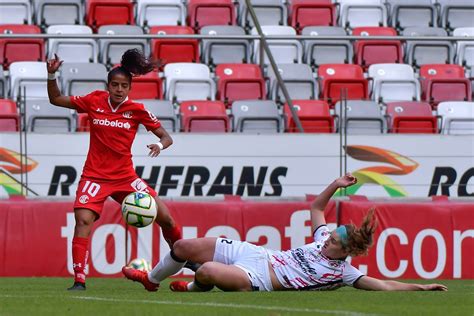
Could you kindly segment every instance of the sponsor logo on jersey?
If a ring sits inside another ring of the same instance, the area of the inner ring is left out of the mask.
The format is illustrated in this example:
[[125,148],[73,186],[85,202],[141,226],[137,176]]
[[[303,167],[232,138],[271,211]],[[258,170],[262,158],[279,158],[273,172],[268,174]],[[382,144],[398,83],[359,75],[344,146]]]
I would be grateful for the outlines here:
[[122,114],[124,118],[131,119],[132,117],[133,112],[131,111],[127,111]]
[[140,192],[144,192],[149,193],[148,187],[142,180],[138,178],[131,183],[131,187],[135,189],[136,191]]
[[104,119],[93,119],[93,123],[94,125],[107,126],[121,128],[129,130],[131,126],[130,123],[117,120],[111,121],[106,118]]
[[90,198],[86,195],[82,195],[81,197],[80,195],[79,202],[83,204],[84,204],[88,203],[89,199]]
[[147,110],[148,115],[149,115],[153,122],[157,123],[158,121],[158,119],[154,114]]

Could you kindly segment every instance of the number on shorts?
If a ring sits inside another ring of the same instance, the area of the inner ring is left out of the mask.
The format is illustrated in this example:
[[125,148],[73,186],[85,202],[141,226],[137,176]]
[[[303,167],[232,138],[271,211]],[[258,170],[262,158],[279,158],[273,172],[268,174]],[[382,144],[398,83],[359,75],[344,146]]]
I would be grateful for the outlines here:
[[86,181],[82,191],[83,193],[87,191],[87,192],[91,197],[95,197],[99,191],[100,189],[100,185],[96,183],[90,181]]
[[225,239],[221,239],[221,243],[232,244],[232,240]]

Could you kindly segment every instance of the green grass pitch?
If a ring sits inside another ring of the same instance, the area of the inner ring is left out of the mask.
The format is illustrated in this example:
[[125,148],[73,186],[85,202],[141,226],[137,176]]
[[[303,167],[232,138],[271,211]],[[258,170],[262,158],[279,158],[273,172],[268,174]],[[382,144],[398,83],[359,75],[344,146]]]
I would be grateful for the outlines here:
[[168,288],[169,282],[164,282],[158,292],[146,292],[140,284],[119,278],[115,279],[89,278],[87,284],[88,289],[84,292],[69,292],[65,289],[73,283],[71,278],[0,278],[0,315],[164,315],[168,316],[189,315],[266,315],[270,316],[291,315],[439,315],[447,316],[456,315],[474,316],[474,280],[436,281],[449,287],[449,292],[368,292],[347,288],[326,292],[261,292],[229,293],[216,290],[208,293],[173,293]]

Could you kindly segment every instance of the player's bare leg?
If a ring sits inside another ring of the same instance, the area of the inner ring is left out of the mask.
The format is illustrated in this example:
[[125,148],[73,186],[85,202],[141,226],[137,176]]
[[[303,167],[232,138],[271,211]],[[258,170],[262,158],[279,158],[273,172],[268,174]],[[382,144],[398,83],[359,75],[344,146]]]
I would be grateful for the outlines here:
[[67,289],[70,290],[85,290],[85,269],[88,258],[89,237],[93,226],[93,224],[98,217],[96,213],[88,209],[74,209],[75,221],[74,237],[72,243],[73,268],[75,276],[73,286]]

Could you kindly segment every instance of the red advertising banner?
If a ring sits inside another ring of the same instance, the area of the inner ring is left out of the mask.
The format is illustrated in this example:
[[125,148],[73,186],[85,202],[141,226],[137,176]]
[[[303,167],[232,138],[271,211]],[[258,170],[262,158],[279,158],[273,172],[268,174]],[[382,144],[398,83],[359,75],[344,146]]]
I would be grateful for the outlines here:
[[359,257],[352,259],[352,264],[356,267],[366,271],[368,275],[380,278],[447,279],[474,279],[474,255],[474,205],[470,203],[460,203],[445,201],[438,201],[427,203],[376,203],[368,201],[340,202],[340,224],[346,224],[352,222],[359,225],[363,217],[371,207],[376,207],[376,215],[378,222],[378,226],[373,246],[366,257]]

